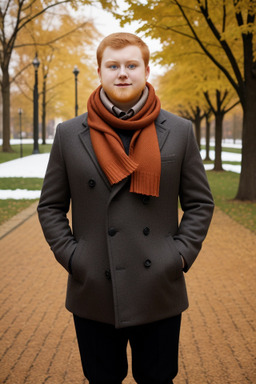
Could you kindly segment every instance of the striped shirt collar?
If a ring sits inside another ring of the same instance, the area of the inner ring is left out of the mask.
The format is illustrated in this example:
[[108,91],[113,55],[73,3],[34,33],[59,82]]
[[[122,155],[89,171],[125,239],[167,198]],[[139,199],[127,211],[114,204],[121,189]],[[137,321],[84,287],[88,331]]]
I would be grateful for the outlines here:
[[147,86],[146,85],[142,93],[141,97],[135,105],[128,111],[127,112],[123,111],[114,105],[109,99],[103,88],[101,88],[100,93],[100,97],[103,104],[110,112],[119,118],[123,120],[126,120],[138,113],[144,105],[148,97],[148,93],[149,93]]

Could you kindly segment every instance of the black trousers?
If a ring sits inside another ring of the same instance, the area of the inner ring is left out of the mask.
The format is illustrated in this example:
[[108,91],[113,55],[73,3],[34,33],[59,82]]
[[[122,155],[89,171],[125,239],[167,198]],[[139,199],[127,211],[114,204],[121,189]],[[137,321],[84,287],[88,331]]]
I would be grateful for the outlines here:
[[127,373],[128,367],[126,349],[129,340],[132,353],[132,370],[135,381],[140,384],[171,384],[178,371],[178,351],[181,315],[167,319],[148,324],[120,329],[116,329],[111,325],[84,319],[74,315],[74,319],[77,337],[80,353],[84,374],[90,384],[121,384]]

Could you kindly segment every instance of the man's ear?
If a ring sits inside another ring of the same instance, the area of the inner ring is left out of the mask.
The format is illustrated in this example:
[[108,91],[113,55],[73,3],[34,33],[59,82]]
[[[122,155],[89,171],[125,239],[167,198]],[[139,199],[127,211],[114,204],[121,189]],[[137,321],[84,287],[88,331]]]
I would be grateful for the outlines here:
[[150,73],[150,68],[148,65],[145,70],[146,80],[148,80]]
[[99,67],[98,66],[97,71],[98,75],[101,82],[101,72]]

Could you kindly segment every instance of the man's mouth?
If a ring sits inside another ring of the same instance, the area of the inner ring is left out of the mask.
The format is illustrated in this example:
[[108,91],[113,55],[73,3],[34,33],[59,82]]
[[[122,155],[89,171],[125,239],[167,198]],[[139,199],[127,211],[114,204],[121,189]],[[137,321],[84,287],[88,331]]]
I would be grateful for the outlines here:
[[126,87],[132,85],[129,83],[117,83],[119,84],[115,84],[115,86],[120,87]]

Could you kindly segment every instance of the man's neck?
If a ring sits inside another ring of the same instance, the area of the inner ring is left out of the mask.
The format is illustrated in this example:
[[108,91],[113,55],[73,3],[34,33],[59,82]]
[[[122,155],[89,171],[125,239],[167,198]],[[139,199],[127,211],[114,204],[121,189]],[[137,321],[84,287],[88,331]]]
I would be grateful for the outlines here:
[[126,112],[126,113],[134,107],[140,99],[142,95],[143,91],[138,97],[138,98],[129,103],[121,103],[111,100],[107,94],[107,96],[113,105],[122,111]]
[[142,93],[142,94],[136,103],[130,106],[130,104],[128,110],[126,107],[124,110],[123,105],[122,105],[115,103],[115,104],[110,100],[108,96],[102,88],[100,93],[100,97],[103,104],[110,112],[118,116],[121,112],[125,112],[127,113],[133,111],[132,115],[133,115],[139,112],[139,110],[143,107],[146,102],[148,95],[148,89],[149,88],[145,87]]

